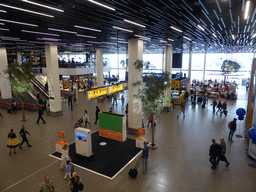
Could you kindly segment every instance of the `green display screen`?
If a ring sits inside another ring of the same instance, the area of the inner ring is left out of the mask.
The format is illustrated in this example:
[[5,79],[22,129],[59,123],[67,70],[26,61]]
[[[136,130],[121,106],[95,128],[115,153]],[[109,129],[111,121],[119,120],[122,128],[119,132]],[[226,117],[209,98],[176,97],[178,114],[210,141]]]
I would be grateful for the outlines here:
[[114,115],[114,114],[103,113],[99,113],[99,127],[102,128],[110,130],[115,131],[122,133],[123,131],[122,127],[123,125],[123,116]]

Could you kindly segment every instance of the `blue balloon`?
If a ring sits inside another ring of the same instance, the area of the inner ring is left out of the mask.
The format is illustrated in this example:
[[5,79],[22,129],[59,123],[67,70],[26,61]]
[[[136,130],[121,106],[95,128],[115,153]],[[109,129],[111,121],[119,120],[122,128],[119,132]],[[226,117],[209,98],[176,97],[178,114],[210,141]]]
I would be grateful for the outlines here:
[[251,138],[253,143],[256,144],[256,128],[252,127],[254,128],[251,128],[248,132],[249,137]]
[[244,116],[246,113],[245,109],[241,108],[239,108],[236,110],[236,114],[239,116]]

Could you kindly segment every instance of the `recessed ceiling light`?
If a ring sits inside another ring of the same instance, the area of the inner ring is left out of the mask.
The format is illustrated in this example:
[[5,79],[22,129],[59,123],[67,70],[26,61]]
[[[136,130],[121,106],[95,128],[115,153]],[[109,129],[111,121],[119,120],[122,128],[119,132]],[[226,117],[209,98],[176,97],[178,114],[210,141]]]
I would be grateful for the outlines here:
[[88,1],[98,5],[104,7],[113,11],[115,11],[115,9],[106,5],[100,3],[93,0],[88,0]]
[[5,13],[6,13],[8,12],[4,10],[0,10],[0,12]]
[[94,31],[99,32],[101,32],[101,30],[90,28],[80,26],[74,25],[74,27],[82,29]]
[[58,34],[53,34],[49,33],[39,32],[33,31],[21,30],[21,32],[31,33],[43,35],[56,36],[61,36]]
[[196,26],[203,31],[205,31],[205,30],[202,26],[198,25]]
[[42,13],[28,10],[26,9],[16,7],[4,4],[0,4],[0,6],[1,6],[14,9],[26,12],[35,14],[48,17],[54,18],[54,16]]
[[133,33],[133,31],[131,30],[126,29],[114,26],[111,26],[115,29],[116,29],[128,32]]
[[133,35],[140,38],[143,40],[151,41],[151,38],[146,37],[138,35]]
[[12,23],[24,25],[36,27],[38,27],[38,25],[30,24],[22,22],[12,21],[10,20],[0,19],[0,21]]
[[188,40],[191,41],[193,40],[185,36],[183,36],[183,38]]
[[212,35],[216,38],[217,38],[216,34],[212,33]]
[[160,42],[165,43],[167,43],[167,41],[161,40],[160,41]]
[[132,21],[125,19],[123,21],[136,25],[141,27],[146,28],[146,26],[142,25]]
[[84,35],[76,34],[76,36],[87,38],[91,38],[96,39],[97,37],[92,36],[88,36]]
[[111,44],[116,45],[116,43],[106,42],[102,42],[100,43],[107,44]]
[[57,29],[52,28],[48,28],[48,30],[56,31],[61,32],[75,34],[77,34],[77,32],[70,31]]
[[170,28],[179,32],[182,33],[182,30],[179,29],[173,26],[170,27]]
[[50,9],[61,12],[65,12],[63,10],[55,8],[41,4],[37,3],[27,0],[23,0],[21,1],[25,2],[35,5]]

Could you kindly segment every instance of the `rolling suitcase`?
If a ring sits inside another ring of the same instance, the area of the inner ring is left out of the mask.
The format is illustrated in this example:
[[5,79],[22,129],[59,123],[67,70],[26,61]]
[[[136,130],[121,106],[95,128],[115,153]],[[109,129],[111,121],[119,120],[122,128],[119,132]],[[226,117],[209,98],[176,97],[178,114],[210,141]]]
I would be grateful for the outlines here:
[[135,180],[137,177],[138,173],[137,169],[139,165],[140,161],[141,158],[140,157],[137,161],[134,169],[130,169],[129,173],[128,173],[130,177],[134,178]]

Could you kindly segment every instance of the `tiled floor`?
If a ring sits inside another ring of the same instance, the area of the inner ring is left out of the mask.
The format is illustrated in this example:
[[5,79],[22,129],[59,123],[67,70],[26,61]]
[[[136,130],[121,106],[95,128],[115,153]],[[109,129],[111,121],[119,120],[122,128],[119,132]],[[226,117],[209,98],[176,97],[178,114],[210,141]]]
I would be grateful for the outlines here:
[[[227,123],[236,117],[235,110],[239,107],[246,108],[247,100],[247,96],[243,88],[239,88],[239,97],[237,101],[227,101],[228,107],[228,117],[220,117],[213,114],[209,103],[204,110],[200,106],[192,107],[190,102],[187,102],[186,113],[186,117],[176,118],[179,107],[177,106],[171,112],[162,112],[155,122],[157,123],[155,140],[158,145],[157,149],[150,149],[148,164],[148,172],[146,175],[139,173],[138,178],[134,180],[128,177],[128,171],[135,165],[135,161],[128,165],[115,179],[111,180],[79,168],[75,166],[75,170],[80,175],[86,191],[90,192],[113,191],[122,191],[127,192],[134,191],[146,191],[153,192],[160,191],[167,192],[171,191],[176,192],[190,191],[199,192],[229,192],[244,191],[249,192],[256,191],[255,174],[255,169],[247,165],[252,162],[246,155],[247,139],[234,138],[234,143],[227,142],[227,158],[231,164],[227,169],[223,161],[215,171],[210,168],[209,156],[208,155],[212,137],[218,141],[223,136],[227,141],[228,131]],[[25,144],[22,149],[17,149],[17,154],[9,155],[9,151],[6,145],[8,132],[12,127],[17,135],[22,124],[20,120],[22,116],[21,111],[14,115],[9,114],[3,109],[0,110],[4,117],[0,122],[0,154],[1,158],[0,163],[0,191],[15,192],[33,192],[39,191],[39,186],[43,181],[43,177],[47,175],[51,177],[54,183],[56,192],[67,192],[70,190],[66,186],[68,181],[63,179],[64,173],[59,172],[60,161],[59,161],[47,155],[55,150],[55,142],[58,141],[57,134],[58,130],[66,132],[66,140],[70,143],[74,142],[74,137],[73,130],[74,124],[83,114],[84,109],[88,110],[92,124],[91,129],[93,133],[98,130],[98,126],[93,124],[95,119],[95,106],[98,105],[101,110],[108,111],[111,106],[111,101],[99,102],[95,100],[87,101],[84,93],[80,93],[78,103],[73,112],[68,109],[67,103],[63,103],[63,116],[55,117],[45,116],[46,124],[36,124],[37,117],[37,113],[26,111],[26,116],[28,120],[24,123],[27,130],[32,134],[28,138],[33,147],[29,148]],[[236,133],[244,135],[244,121],[238,121],[238,128]],[[124,113],[124,109],[121,108],[121,101],[118,99],[119,105],[113,107],[113,112]],[[146,128],[148,138],[151,138],[150,132],[150,128]],[[134,138],[137,136],[131,135],[127,137]],[[138,170],[141,171],[141,165]]]

